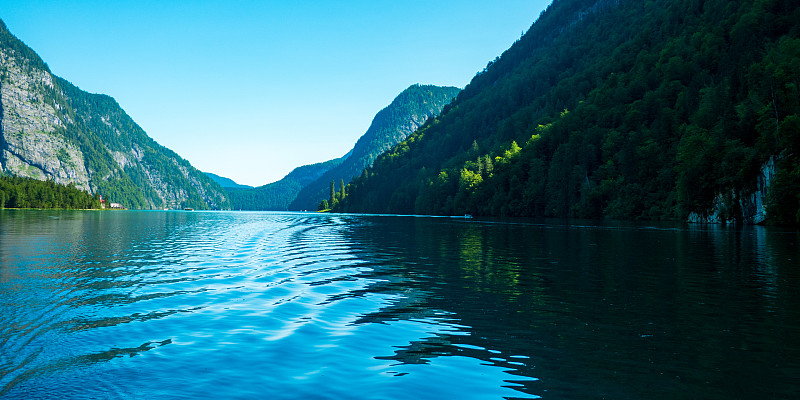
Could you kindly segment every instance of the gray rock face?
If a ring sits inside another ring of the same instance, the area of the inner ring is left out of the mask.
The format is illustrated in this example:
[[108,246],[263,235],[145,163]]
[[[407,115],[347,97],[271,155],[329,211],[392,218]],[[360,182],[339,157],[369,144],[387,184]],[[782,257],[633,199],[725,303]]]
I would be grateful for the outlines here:
[[768,189],[775,176],[776,170],[776,157],[772,157],[762,165],[753,191],[732,192],[727,194],[720,193],[716,196],[713,207],[703,213],[691,212],[688,218],[689,223],[732,223],[738,220],[746,224],[760,224],[766,221],[767,215],[765,201]]
[[222,188],[175,153],[153,141],[119,106],[110,96],[86,93],[64,80],[53,75],[35,53],[7,31],[5,25],[0,20],[0,173],[72,185],[92,194],[99,193],[110,201],[121,203],[127,208],[229,208],[229,202]]
[[3,68],[3,78],[0,82],[0,102],[2,106],[0,117],[0,130],[2,134],[0,154],[0,170],[9,174],[42,180],[48,179],[61,184],[73,183],[80,189],[91,192],[88,172],[85,165],[83,156],[78,147],[66,141],[60,133],[64,131],[66,125],[74,123],[71,119],[63,117],[60,112],[62,106],[53,100],[48,101],[43,94],[54,91],[54,80],[51,73],[33,68],[26,61],[7,49],[0,49],[0,64]]

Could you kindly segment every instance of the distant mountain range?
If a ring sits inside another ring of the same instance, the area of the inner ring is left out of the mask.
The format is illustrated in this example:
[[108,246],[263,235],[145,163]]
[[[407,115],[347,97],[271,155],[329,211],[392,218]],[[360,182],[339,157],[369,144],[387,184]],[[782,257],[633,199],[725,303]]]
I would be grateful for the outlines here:
[[340,188],[342,182],[347,184],[373,162],[377,156],[401,141],[412,133],[428,119],[438,114],[442,108],[455,98],[461,89],[453,87],[443,87],[416,84],[411,86],[398,95],[388,106],[377,113],[367,131],[356,143],[352,150],[343,157],[316,164],[299,167],[279,181],[252,189],[228,189],[233,209],[256,210],[316,210],[321,200],[329,198],[331,181]]
[[188,208],[207,209],[222,209],[230,207],[226,194],[218,184],[175,153],[152,140],[120,107],[114,99],[106,95],[86,93],[67,81],[52,74],[45,62],[31,49],[10,33],[4,23],[0,20],[0,171],[15,176],[54,181],[63,184],[73,184],[78,188],[93,194],[98,193],[110,202],[121,203],[124,207],[134,209]]
[[755,0],[751,1],[701,0],[646,1],[632,0],[555,0],[518,41],[479,73],[441,114],[378,158],[368,170],[355,180],[334,211],[352,212],[634,219],[663,219],[704,222],[764,222],[800,224],[800,5],[797,1]]
[[238,210],[275,211],[283,211],[288,210],[289,205],[303,187],[319,178],[322,174],[341,163],[344,157],[325,162],[303,166],[296,168],[279,181],[251,189],[240,189],[228,188],[228,193],[233,209]]
[[229,178],[224,177],[208,172],[203,172],[223,188],[228,189],[232,188],[235,189],[248,189],[253,188],[252,186],[239,184]]

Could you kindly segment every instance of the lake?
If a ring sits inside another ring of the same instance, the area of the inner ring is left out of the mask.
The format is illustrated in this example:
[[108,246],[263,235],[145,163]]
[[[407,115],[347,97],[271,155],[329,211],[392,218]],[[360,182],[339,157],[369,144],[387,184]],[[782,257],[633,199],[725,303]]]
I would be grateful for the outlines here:
[[0,210],[0,399],[198,399],[667,399],[798,398],[800,387],[800,237],[796,231],[754,227],[540,221],[296,213],[122,211],[118,212]]

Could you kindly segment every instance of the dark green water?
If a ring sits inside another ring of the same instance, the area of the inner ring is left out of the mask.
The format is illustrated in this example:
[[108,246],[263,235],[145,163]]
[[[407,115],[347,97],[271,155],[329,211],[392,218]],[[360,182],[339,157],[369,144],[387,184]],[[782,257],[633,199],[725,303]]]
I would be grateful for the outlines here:
[[61,212],[0,210],[0,399],[142,398],[315,399],[491,399],[514,398],[575,399],[791,399],[800,396],[800,237],[797,232],[760,227],[646,226],[630,224],[569,225],[415,217],[216,212]]

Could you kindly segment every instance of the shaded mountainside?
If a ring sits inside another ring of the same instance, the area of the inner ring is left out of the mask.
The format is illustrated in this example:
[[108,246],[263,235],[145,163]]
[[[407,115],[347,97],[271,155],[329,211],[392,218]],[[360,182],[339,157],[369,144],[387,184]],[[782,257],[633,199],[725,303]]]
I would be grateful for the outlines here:
[[796,1],[776,0],[737,1],[707,0],[555,0],[515,45],[487,65],[441,114],[375,161],[374,165],[352,183],[336,211],[474,215],[605,217],[609,218],[760,222],[766,217],[780,224],[800,222],[800,6]]
[[445,105],[449,104],[459,92],[459,88],[417,84],[411,86],[402,92],[386,107],[377,113],[365,134],[360,137],[347,157],[339,165],[332,168],[317,179],[303,188],[289,207],[294,210],[316,210],[321,200],[330,198],[329,184],[333,182],[338,185],[342,182],[348,183],[367,167],[371,166],[375,159],[381,154],[403,140],[419,128],[426,120],[439,114]]
[[64,79],[54,76],[38,55],[9,32],[0,20],[0,167],[5,174],[69,184],[92,194],[100,194],[111,201],[120,203],[129,208],[181,208],[216,209],[229,207],[225,193],[219,185],[175,153],[152,140],[125,112],[114,99],[109,96],[84,92]]
[[290,203],[297,195],[303,187],[316,180],[326,172],[340,164],[347,156],[311,165],[307,165],[296,168],[279,181],[251,189],[242,189],[228,188],[228,193],[233,209],[238,210],[271,211],[284,211],[288,209]]

